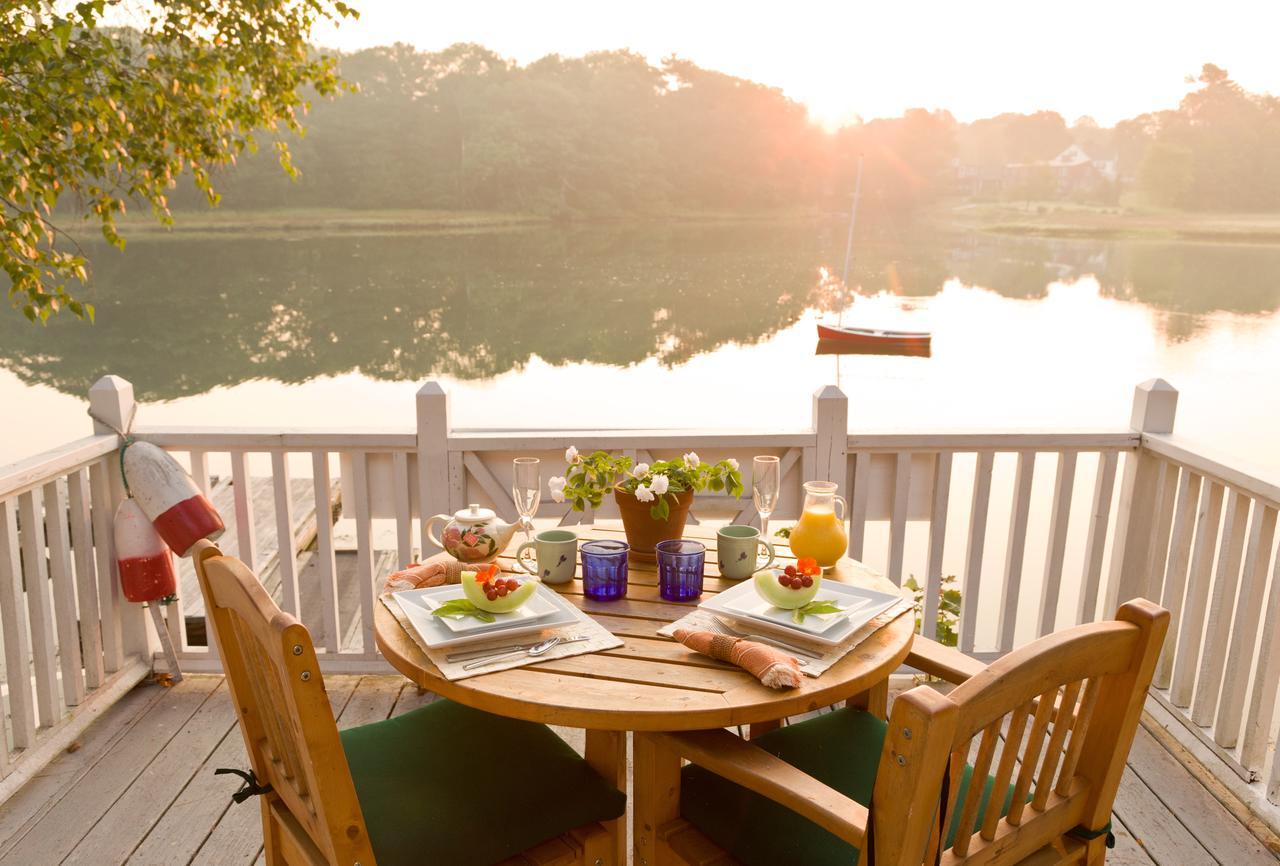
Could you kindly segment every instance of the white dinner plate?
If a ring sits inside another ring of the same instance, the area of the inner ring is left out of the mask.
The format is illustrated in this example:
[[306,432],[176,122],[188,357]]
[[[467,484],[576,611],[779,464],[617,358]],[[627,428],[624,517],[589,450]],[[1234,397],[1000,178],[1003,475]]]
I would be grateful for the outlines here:
[[[555,613],[556,607],[548,600],[542,597],[536,591],[517,610],[506,613],[493,613],[494,622],[487,622],[472,616],[455,617],[451,616],[434,617],[454,633],[461,635],[495,631],[501,631],[547,617]],[[450,597],[422,597],[421,602],[433,611],[444,604],[457,598],[465,597],[460,587],[457,593]]]
[[830,598],[844,605],[859,606],[842,614],[830,616],[831,623],[818,632],[797,625],[791,620],[790,612],[774,608],[770,612],[763,608],[772,608],[756,592],[753,581],[746,580],[705,600],[698,606],[708,612],[737,621],[743,631],[771,634],[786,639],[795,639],[823,646],[837,646],[873,618],[899,601],[902,597],[825,579],[817,597],[823,598],[825,593],[831,593]]
[[[447,601],[463,597],[462,588],[456,584],[397,592],[392,595],[425,644],[431,648],[456,646],[497,637],[515,636],[563,626],[579,621],[578,610],[560,594],[540,584],[533,596],[516,612],[509,614],[495,614],[495,623],[484,623],[470,616],[461,622],[471,621],[482,627],[455,631],[449,618],[433,616],[433,608]],[[531,615],[517,616],[521,611],[532,611]]]
[[728,608],[746,617],[761,619],[813,635],[822,634],[839,625],[842,619],[846,619],[871,602],[870,598],[852,599],[830,588],[825,580],[812,600],[833,602],[843,608],[839,612],[806,615],[801,623],[794,623],[793,611],[777,607],[764,599],[757,593],[744,593],[732,600]]

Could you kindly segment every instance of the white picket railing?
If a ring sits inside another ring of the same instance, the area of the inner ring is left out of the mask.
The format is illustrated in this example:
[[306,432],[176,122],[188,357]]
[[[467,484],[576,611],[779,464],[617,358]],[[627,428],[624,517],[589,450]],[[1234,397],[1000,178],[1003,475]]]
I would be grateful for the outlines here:
[[[103,429],[88,437],[0,469],[0,633],[3,637],[4,739],[0,749],[0,803],[75,740],[96,717],[151,672],[153,652],[140,610],[122,599],[111,538],[114,512],[122,493],[117,456],[121,438]],[[91,405],[99,416],[111,420],[127,383],[106,381],[91,392]]]
[[[1129,428],[1105,431],[849,433],[848,400],[833,386],[815,394],[811,429],[776,432],[645,430],[464,430],[451,427],[447,393],[431,382],[417,393],[417,429],[383,431],[138,427],[133,433],[174,453],[206,492],[230,479],[232,530],[221,545],[272,576],[279,603],[314,629],[326,671],[389,671],[372,641],[377,577],[431,549],[422,518],[479,502],[514,520],[510,489],[512,457],[539,456],[545,477],[564,472],[564,449],[606,450],[649,462],[695,450],[707,460],[738,458],[749,489],[751,457],[769,453],[781,458],[783,492],[775,516],[780,524],[799,516],[803,479],[833,479],[848,499],[849,553],[901,582],[912,575],[925,587],[922,622],[937,622],[940,592],[951,574],[960,593],[959,647],[988,659],[1057,628],[1110,615],[1118,600],[1144,594],[1173,611],[1175,620],[1152,694],[1248,781],[1274,766],[1277,682],[1280,677],[1280,566],[1275,553],[1280,487],[1172,436],[1176,392],[1159,381],[1139,386]],[[10,690],[11,768],[80,697],[105,692],[108,674],[127,669],[134,651],[161,660],[137,610],[119,601],[109,544],[88,548],[85,537],[106,537],[116,499],[115,435],[98,435],[2,471],[0,485],[5,532],[0,534],[0,625],[4,628],[7,684],[18,669],[30,674],[31,688]],[[186,670],[217,670],[216,653],[189,641],[183,622],[203,609],[198,598],[181,598],[167,620]],[[134,411],[129,384],[110,376],[93,387],[96,415],[123,429]],[[743,499],[699,494],[693,520],[759,522],[748,493]],[[608,501],[596,514],[575,514],[566,505],[544,502],[538,516],[569,524],[617,516]],[[315,509],[314,543],[301,550],[294,534],[304,500]],[[1280,801],[1280,770],[1270,769],[1270,797]],[[342,521],[329,519],[338,481]],[[251,481],[266,478],[263,496],[256,496]]]

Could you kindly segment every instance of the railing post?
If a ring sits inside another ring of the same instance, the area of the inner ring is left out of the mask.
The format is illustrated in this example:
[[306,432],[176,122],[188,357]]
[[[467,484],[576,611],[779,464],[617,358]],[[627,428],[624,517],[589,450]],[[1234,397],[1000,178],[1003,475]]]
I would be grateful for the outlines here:
[[839,494],[847,497],[848,491],[844,489],[847,481],[848,403],[846,395],[836,386],[829,385],[816,390],[813,399],[813,425],[815,433],[815,444],[812,450],[805,448],[803,470],[804,480],[826,480],[833,481],[840,485]]
[[[1148,576],[1151,533],[1154,529],[1160,462],[1139,443],[1138,448],[1127,458],[1121,489],[1104,615],[1110,617],[1121,603],[1141,594],[1151,583]],[[1174,428],[1178,391],[1163,379],[1153,379],[1136,386],[1130,425],[1139,434],[1169,434]]]
[[[105,545],[109,551],[109,586],[113,601],[110,609],[116,610],[119,618],[122,650],[127,655],[137,655],[149,663],[160,647],[158,637],[152,633],[140,605],[129,603],[124,597],[120,586],[113,539],[108,532],[108,537],[95,539],[95,545]],[[127,432],[132,423],[136,408],[133,385],[123,378],[113,375],[106,375],[93,384],[89,390],[89,410],[94,420],[94,432],[101,435],[121,431]],[[112,528],[115,510],[126,497],[119,460],[113,458],[107,463],[110,492],[110,512],[100,524]]]
[[427,537],[427,522],[431,515],[451,512],[448,444],[449,426],[448,395],[437,382],[431,381],[424,384],[416,394],[418,480],[419,486],[421,549],[424,558],[440,550]]

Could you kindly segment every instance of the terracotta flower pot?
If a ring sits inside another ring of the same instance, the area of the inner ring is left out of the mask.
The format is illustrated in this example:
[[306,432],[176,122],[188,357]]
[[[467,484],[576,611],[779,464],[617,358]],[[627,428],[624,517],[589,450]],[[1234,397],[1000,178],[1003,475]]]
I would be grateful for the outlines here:
[[635,495],[615,487],[614,493],[631,549],[630,556],[635,559],[650,562],[657,560],[654,550],[657,543],[665,540],[682,538],[689,509],[694,497],[694,491],[686,491],[675,495],[675,503],[671,505],[667,520],[655,520],[650,514],[651,502],[640,502]]

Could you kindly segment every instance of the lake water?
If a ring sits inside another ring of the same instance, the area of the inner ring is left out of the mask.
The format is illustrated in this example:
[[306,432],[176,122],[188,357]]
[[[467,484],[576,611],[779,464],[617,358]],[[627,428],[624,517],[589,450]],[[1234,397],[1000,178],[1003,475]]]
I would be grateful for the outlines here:
[[[65,319],[40,329],[14,314],[0,315],[0,464],[89,432],[84,395],[95,378],[112,371],[132,381],[142,402],[140,424],[413,426],[415,389],[431,378],[451,391],[455,426],[803,428],[809,424],[812,392],[835,382],[850,396],[850,429],[1123,427],[1135,383],[1161,375],[1181,390],[1177,429],[1255,464],[1280,469],[1280,246],[1027,239],[906,227],[859,239],[851,281],[860,291],[852,299],[838,291],[845,225],[835,222],[688,224],[663,227],[528,228],[478,233],[215,234],[135,237],[124,254],[93,245],[96,326]],[[931,358],[815,355],[815,322],[840,316],[849,324],[933,330]]]

